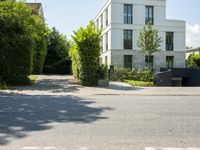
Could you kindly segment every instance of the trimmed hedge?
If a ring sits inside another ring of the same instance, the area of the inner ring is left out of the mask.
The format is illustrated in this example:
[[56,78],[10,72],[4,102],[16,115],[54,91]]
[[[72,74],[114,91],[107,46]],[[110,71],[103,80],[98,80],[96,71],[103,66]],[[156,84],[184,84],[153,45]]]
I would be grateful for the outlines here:
[[0,75],[2,82],[4,82],[8,84],[17,85],[21,85],[28,84],[30,80],[29,81],[28,77],[31,73],[32,69],[33,51],[33,41],[31,36],[33,27],[32,24],[34,22],[34,18],[31,15],[31,11],[22,3],[17,3],[9,1],[5,1],[7,2],[1,2],[0,5],[0,41]]
[[194,55],[196,54],[192,54],[188,57],[187,62],[187,67],[190,68],[200,68],[200,54]]
[[72,59],[73,73],[75,77],[76,78],[80,81],[81,85],[88,86],[94,86],[98,85],[99,75],[98,76],[99,66],[100,46],[101,35],[101,31],[98,31],[95,24],[91,21],[89,25],[85,28],[80,28],[78,31],[74,32],[74,36],[72,36],[74,43],[73,47],[70,50],[70,55]]
[[122,68],[116,68],[114,74],[111,75],[111,80],[113,81],[117,81],[124,82],[126,80],[141,81],[148,82],[152,82],[154,81],[154,77],[152,72],[148,70],[139,71],[135,70],[126,69]]

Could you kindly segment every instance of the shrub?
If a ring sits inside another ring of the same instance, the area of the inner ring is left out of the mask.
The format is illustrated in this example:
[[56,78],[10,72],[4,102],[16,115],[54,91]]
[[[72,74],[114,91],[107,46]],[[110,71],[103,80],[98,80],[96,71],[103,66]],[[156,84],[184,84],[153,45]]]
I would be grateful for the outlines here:
[[196,55],[194,54],[192,54],[188,57],[187,62],[187,67],[190,68],[200,68],[200,54]]
[[114,74],[111,74],[111,80],[114,81],[118,81],[122,82],[126,80],[142,81],[147,82],[153,82],[154,80],[154,79],[153,75],[151,71],[147,70],[140,71],[127,69],[121,68],[116,68]]
[[101,65],[99,68],[99,73],[98,71],[99,77],[99,79],[106,79],[108,76],[108,69],[107,65]]
[[28,77],[31,73],[32,69],[33,51],[33,40],[31,35],[32,35],[34,18],[31,14],[31,12],[23,3],[19,3],[8,1],[4,2],[0,2],[0,27],[1,28],[0,33],[0,67],[0,76],[2,81],[8,83],[6,84],[19,85],[23,85],[29,83],[29,81]]
[[45,24],[43,20],[39,16],[35,15],[34,18],[35,18],[34,27],[33,35],[32,36],[34,41],[34,45],[33,62],[33,74],[41,74],[43,70],[44,63],[47,52],[48,35],[48,29]]
[[66,38],[66,37],[61,34],[54,28],[53,28],[49,35],[49,41],[47,49],[47,55],[45,61],[44,69],[43,73],[48,74],[70,74],[71,72],[71,63],[70,59],[68,55],[70,47],[70,43]]
[[73,67],[73,71],[75,78],[76,78],[80,81],[81,85],[88,86],[93,86],[98,84],[98,77],[99,63],[100,49],[101,31],[98,31],[94,23],[94,22],[91,21],[89,25],[85,28],[80,28],[78,31],[74,32],[74,36],[72,36],[74,43],[74,44],[70,51],[70,55],[72,59]]
[[125,80],[125,82],[133,86],[152,86],[155,84],[153,82],[149,82],[139,81],[129,80]]
[[52,65],[45,65],[43,69],[43,73],[46,74],[71,74],[71,60],[67,59],[66,60],[62,60]]

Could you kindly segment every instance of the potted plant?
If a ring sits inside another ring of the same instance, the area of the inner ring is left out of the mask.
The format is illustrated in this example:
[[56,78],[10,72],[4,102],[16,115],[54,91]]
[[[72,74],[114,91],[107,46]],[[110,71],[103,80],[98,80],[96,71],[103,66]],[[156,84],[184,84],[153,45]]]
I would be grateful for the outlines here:
[[107,65],[101,65],[99,69],[99,79],[98,83],[99,87],[108,87],[109,85],[108,69]]

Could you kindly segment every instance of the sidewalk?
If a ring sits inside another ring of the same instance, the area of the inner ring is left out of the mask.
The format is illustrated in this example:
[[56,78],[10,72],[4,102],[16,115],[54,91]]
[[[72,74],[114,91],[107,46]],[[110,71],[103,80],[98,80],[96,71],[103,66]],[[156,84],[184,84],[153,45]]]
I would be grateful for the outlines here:
[[75,83],[72,76],[50,76],[40,75],[42,76],[38,76],[38,80],[36,84],[32,86],[17,87],[16,86],[14,90],[10,90],[0,91],[0,92],[7,93],[12,93],[28,95],[47,95],[62,96],[69,95],[80,96],[101,95],[127,95],[148,96],[200,96],[200,87],[133,87],[125,83],[119,82],[110,82],[110,86],[108,88],[92,87],[83,87]]

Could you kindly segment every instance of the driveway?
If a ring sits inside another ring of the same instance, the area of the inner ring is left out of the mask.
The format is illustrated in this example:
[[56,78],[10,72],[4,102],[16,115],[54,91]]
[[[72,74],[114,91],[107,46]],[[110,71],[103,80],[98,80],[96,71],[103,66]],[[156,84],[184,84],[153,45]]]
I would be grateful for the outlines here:
[[[72,77],[60,76],[41,76],[36,85],[29,87],[15,87],[16,89],[12,91],[5,91],[0,94],[0,150],[91,150],[148,150],[160,147],[162,148],[166,147],[173,148],[177,147],[184,148],[196,148],[200,147],[200,96],[161,96],[157,95],[145,96],[131,94],[123,95],[118,93],[123,92],[141,91],[146,88],[133,88],[125,84],[117,83],[113,83],[108,89],[98,88],[91,88],[81,87],[73,82]],[[89,89],[93,89],[91,93],[86,93]],[[115,92],[119,94],[111,93],[115,91]]]

